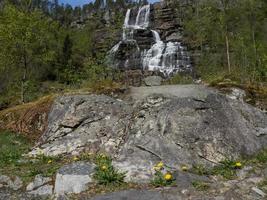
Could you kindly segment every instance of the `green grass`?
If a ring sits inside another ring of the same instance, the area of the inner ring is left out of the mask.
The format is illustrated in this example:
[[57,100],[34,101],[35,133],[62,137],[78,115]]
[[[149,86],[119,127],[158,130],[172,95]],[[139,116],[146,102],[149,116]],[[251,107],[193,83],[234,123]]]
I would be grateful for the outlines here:
[[216,166],[211,170],[211,174],[214,175],[220,175],[226,179],[232,179],[236,178],[236,174],[237,168],[235,167],[235,163],[237,162],[230,160],[225,160],[223,161],[222,161],[220,165]]
[[28,153],[32,144],[32,143],[21,135],[17,134],[7,131],[1,131],[0,134],[0,174],[2,174],[13,177],[14,176],[19,176],[23,182],[27,183],[33,180],[37,174],[41,174],[44,176],[53,176],[59,168],[65,162],[64,158],[40,156],[36,158],[32,159],[26,158],[21,155]]
[[185,75],[177,74],[175,75],[166,81],[165,84],[172,84],[170,85],[177,84],[191,84],[193,83],[193,79],[192,76],[188,75]]
[[205,191],[209,189],[210,187],[210,185],[208,183],[200,181],[193,181],[192,184],[195,189],[199,191]]
[[29,141],[21,135],[12,133],[7,131],[2,131],[4,132],[0,132],[0,169],[7,165],[15,165],[19,159],[21,159],[23,153],[26,153],[29,149],[31,145]]
[[228,180],[236,178],[236,174],[238,170],[247,165],[251,166],[254,168],[252,169],[260,168],[258,169],[263,169],[267,167],[267,149],[265,149],[248,158],[244,159],[240,159],[241,167],[237,167],[236,165],[237,161],[234,161],[230,159],[227,159],[221,162],[216,166],[212,168],[208,168],[202,165],[194,165],[189,171],[189,172],[203,176],[215,175],[219,175]]

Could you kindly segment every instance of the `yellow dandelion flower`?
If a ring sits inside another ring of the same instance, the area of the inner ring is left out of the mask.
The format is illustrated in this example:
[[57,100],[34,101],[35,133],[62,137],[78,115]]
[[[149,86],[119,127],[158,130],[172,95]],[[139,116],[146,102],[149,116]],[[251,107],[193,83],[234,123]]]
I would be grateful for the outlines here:
[[171,173],[167,173],[164,175],[164,179],[168,181],[172,180],[172,174]]
[[103,171],[107,169],[107,166],[103,165],[101,168]]
[[236,162],[235,165],[236,168],[241,168],[242,167],[242,163],[240,162]]
[[184,166],[181,167],[182,171],[188,171],[188,167],[184,165]]
[[164,164],[162,161],[160,162],[156,165],[156,167],[161,168],[163,168]]
[[73,160],[74,161],[78,161],[80,159],[78,157],[74,157]]
[[46,163],[51,164],[52,162],[52,160],[48,160],[48,162]]

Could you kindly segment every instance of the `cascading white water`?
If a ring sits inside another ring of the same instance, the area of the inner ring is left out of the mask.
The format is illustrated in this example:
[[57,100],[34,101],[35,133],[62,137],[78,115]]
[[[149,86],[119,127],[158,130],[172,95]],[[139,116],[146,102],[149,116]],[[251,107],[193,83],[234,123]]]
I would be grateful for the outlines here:
[[161,41],[161,40],[160,36],[158,32],[154,30],[151,30],[154,38],[155,38],[156,43],[157,42]]
[[100,5],[102,9],[106,8],[107,3],[106,0],[102,0],[101,3],[101,5]]
[[[154,30],[151,30],[154,37],[156,43],[147,51],[144,52],[143,57],[143,68],[144,68],[150,71],[159,71],[168,76],[172,73],[181,71],[191,67],[190,62],[190,58],[185,51],[185,47],[182,46],[181,43],[177,42],[172,42],[164,43],[160,38],[160,36],[158,32]],[[183,65],[183,68],[179,67]]]
[[149,25],[150,8],[150,5],[146,5],[142,7],[141,7],[138,12],[136,19],[136,21],[135,26],[138,27],[143,28],[147,28]]
[[128,9],[126,13],[125,19],[124,22],[124,28],[127,28],[129,26],[129,22],[131,11],[131,9]]
[[130,23],[131,11],[131,9],[129,9],[127,10],[124,22],[124,24],[123,28],[126,29],[144,29],[148,27],[149,25],[150,9],[150,5],[146,5],[139,8],[138,13],[136,17],[132,23]]
[[[124,22],[123,29],[123,40],[113,47],[110,51],[110,55],[115,55],[120,48],[121,44],[124,44],[122,48],[124,48],[127,43],[138,52],[140,56],[139,60],[141,61],[142,69],[152,71],[159,71],[168,76],[176,72],[189,70],[191,69],[190,58],[187,54],[186,49],[181,43],[177,42],[165,42],[161,40],[160,35],[157,31],[153,30],[149,30],[150,5],[146,5],[139,8],[136,17],[134,17],[131,9],[127,10]],[[138,44],[139,40],[138,42],[135,38],[137,33],[134,31],[138,29],[147,30],[152,32],[154,39],[155,43],[148,49],[143,49],[140,51]],[[129,68],[131,64],[129,58],[124,60],[124,64],[125,68]],[[133,58],[136,59],[136,57]]]
[[113,53],[117,52],[121,43],[121,41],[115,45],[110,51],[110,53]]

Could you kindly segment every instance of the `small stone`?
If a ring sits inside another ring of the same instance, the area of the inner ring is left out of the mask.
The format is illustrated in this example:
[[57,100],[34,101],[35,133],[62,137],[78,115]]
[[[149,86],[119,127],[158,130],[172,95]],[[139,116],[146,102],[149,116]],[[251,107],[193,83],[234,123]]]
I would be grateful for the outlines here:
[[244,90],[237,88],[232,88],[232,93],[228,95],[231,99],[237,100],[241,100],[242,101],[246,94]]
[[247,177],[251,169],[252,171],[253,167],[249,166],[245,166],[245,167],[237,171],[237,175],[239,179],[243,179]]
[[53,191],[53,186],[51,185],[46,185],[39,187],[39,188],[28,193],[30,194],[38,196],[45,196],[52,195]]
[[88,184],[93,182],[92,176],[94,171],[95,166],[92,164],[87,163],[83,162],[77,162],[67,165],[66,165],[59,169],[59,170],[56,176],[55,187],[55,193],[57,194],[72,193],[79,193],[86,190]]
[[266,195],[267,194],[263,192],[263,191],[256,187],[252,187],[251,190],[255,193],[261,196],[261,197],[265,197]]
[[35,179],[34,180],[34,181],[27,185],[26,190],[29,191],[34,190],[43,185],[51,181],[52,181],[52,179],[48,177],[43,177],[40,175],[36,175]]
[[23,183],[20,178],[16,176],[14,179],[14,181],[11,181],[13,180],[9,177],[4,175],[1,175],[0,178],[0,185],[3,185],[0,187],[5,187],[10,188],[14,190],[16,190],[20,189],[23,185]]

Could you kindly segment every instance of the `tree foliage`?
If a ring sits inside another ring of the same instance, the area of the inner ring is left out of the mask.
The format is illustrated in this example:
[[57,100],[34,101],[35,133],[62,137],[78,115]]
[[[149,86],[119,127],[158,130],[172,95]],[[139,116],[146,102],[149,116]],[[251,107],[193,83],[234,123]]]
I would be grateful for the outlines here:
[[53,30],[57,29],[57,24],[48,19],[41,13],[37,11],[29,12],[26,10],[17,10],[14,6],[8,5],[4,9],[0,17],[0,39],[1,37],[0,65],[1,70],[7,71],[12,71],[14,76],[16,77],[16,81],[20,82],[21,88],[21,101],[25,102],[25,90],[27,82],[31,76],[40,76],[40,74],[36,74],[36,72],[40,73],[48,66],[49,62],[53,60],[55,53],[53,49],[48,47],[53,39]]
[[179,1],[175,3],[177,10],[183,19],[184,32],[188,42],[193,49],[199,49],[200,53],[200,60],[197,64],[200,75],[209,75],[213,74],[216,76],[220,73],[226,73],[232,76],[234,74],[242,81],[266,81],[267,75],[267,65],[266,61],[267,51],[266,24],[267,14],[267,3],[263,0],[236,0],[232,1],[228,0],[193,0],[188,4],[183,4]]

